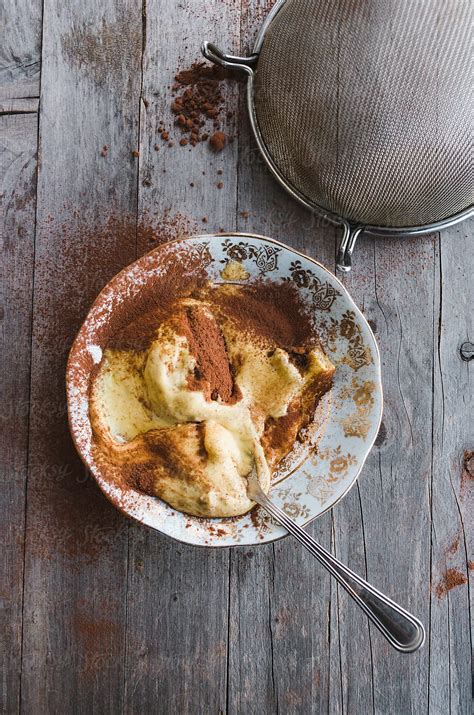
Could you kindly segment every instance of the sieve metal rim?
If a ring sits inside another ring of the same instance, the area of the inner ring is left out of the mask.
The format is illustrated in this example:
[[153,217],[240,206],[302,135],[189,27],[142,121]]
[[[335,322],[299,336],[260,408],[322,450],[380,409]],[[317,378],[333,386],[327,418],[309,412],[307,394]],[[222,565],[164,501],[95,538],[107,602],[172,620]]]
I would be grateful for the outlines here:
[[344,272],[350,271],[352,266],[352,255],[357,239],[362,233],[382,237],[411,237],[441,231],[474,216],[474,206],[470,206],[460,212],[430,224],[402,227],[356,224],[337,214],[317,204],[302,193],[284,176],[275,163],[263,139],[258,123],[254,94],[255,82],[255,69],[266,33],[276,16],[288,0],[278,0],[264,21],[260,29],[251,56],[242,57],[225,54],[212,43],[204,42],[201,49],[204,56],[212,62],[237,71],[245,72],[247,76],[246,100],[252,130],[260,152],[271,174],[288,193],[301,204],[324,219],[344,229],[337,256],[337,268]]

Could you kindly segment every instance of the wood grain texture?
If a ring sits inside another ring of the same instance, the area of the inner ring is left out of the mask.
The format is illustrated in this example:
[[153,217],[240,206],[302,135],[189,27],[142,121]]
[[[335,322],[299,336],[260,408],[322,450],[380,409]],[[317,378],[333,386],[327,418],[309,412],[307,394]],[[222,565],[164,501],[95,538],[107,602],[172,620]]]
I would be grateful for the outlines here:
[[[67,432],[64,393],[64,367],[69,346],[92,300],[110,276],[159,241],[187,233],[237,229],[273,236],[316,258],[334,271],[337,231],[298,206],[271,180],[250,133],[243,84],[226,82],[227,131],[234,139],[221,154],[211,154],[207,145],[169,147],[159,137],[160,120],[174,133],[170,90],[175,72],[198,59],[201,40],[213,40],[225,50],[246,53],[273,2],[266,0],[188,0],[171,4],[161,0],[106,0],[96,3],[34,2],[4,2],[8,38],[0,54],[0,115],[5,216],[2,255],[5,267],[4,350],[6,368],[1,377],[5,399],[2,470],[5,561],[2,649],[6,652],[1,703],[5,712],[141,713],[311,715],[342,713],[468,715],[471,706],[472,590],[468,581],[445,593],[439,587],[449,567],[465,579],[472,573],[474,491],[469,456],[474,449],[473,363],[460,359],[460,345],[474,339],[472,222],[431,237],[392,240],[361,238],[354,257],[354,272],[343,280],[371,323],[380,345],[385,395],[383,426],[357,485],[342,502],[307,528],[325,547],[419,616],[429,631],[425,648],[411,657],[395,653],[324,570],[291,539],[259,547],[211,551],[178,544],[125,519],[108,504],[81,465]],[[39,127],[38,195],[35,254],[35,163],[40,54],[43,58]]]
[[2,29],[2,41],[0,45],[0,101],[16,98],[39,97],[40,80],[42,4],[41,0],[3,0],[0,12],[0,22]]
[[[224,228],[231,230],[235,229],[237,192],[237,143],[231,142],[219,153],[212,152],[206,142],[193,147],[178,145],[182,134],[175,125],[175,115],[171,113],[172,89],[177,71],[189,68],[194,61],[203,61],[199,48],[204,38],[217,36],[215,40],[225,46],[238,49],[240,5],[234,0],[224,3],[217,0],[208,3],[192,0],[171,6],[163,0],[147,4],[146,15],[146,43],[144,48],[141,117],[139,206],[139,222],[152,227],[156,231],[157,241],[174,238],[184,232],[212,233]],[[237,83],[222,83],[226,111],[236,111],[238,88]],[[175,146],[169,147],[158,132],[161,120]],[[235,118],[225,121],[223,127],[230,137],[236,134]],[[154,244],[139,239],[139,252],[149,250]],[[223,183],[223,189],[216,188],[219,182]]]
[[[118,713],[122,706],[126,610],[127,522],[108,504],[81,464],[69,437],[66,414],[64,377],[66,357],[73,338],[89,306],[101,286],[135,255],[135,219],[132,231],[102,232],[100,228],[113,212],[123,223],[136,215],[137,163],[130,154],[137,141],[142,37],[141,4],[134,0],[96,4],[70,4],[49,0],[44,5],[43,60],[40,133],[31,384],[26,555],[21,702],[23,712],[82,712]],[[104,144],[110,146],[108,158],[99,154]]]
[[[450,712],[468,715],[471,707],[472,669],[472,626],[469,622],[473,607],[472,591],[469,587],[474,555],[474,464],[468,465],[468,455],[474,452],[474,363],[461,360],[460,347],[466,341],[472,340],[474,333],[474,287],[472,279],[474,267],[474,253],[472,249],[474,221],[445,231],[438,246],[439,264],[438,289],[436,294],[438,320],[435,326],[433,351],[434,359],[433,470],[432,483],[431,576],[429,701],[431,712]],[[447,569],[454,569],[466,582],[443,594],[442,586]]]
[[[324,712],[328,704],[332,648],[337,637],[337,623],[331,623],[330,598],[332,585],[328,576],[301,547],[289,538],[277,544],[231,551],[229,647],[229,696],[228,707],[230,713],[315,713]],[[250,131],[245,102],[246,93],[242,92],[239,116],[238,230],[268,235],[283,241],[333,267],[335,251],[335,231],[297,205],[274,183],[261,158]],[[241,43],[243,53],[250,51],[255,33],[268,9],[268,3],[254,3],[243,6],[241,26]],[[327,548],[331,547],[331,520],[328,514],[308,529]]]
[[3,100],[0,100],[0,115],[23,114],[33,114],[37,112],[39,107],[39,98],[35,97],[30,97],[28,98],[16,98]]
[[[126,683],[124,710],[130,713],[153,711],[165,713],[218,713],[226,711],[227,683],[229,550],[208,551],[174,543],[149,530],[134,526],[130,530],[130,565],[128,586]],[[226,46],[234,47],[238,41],[239,5],[234,3],[188,1],[182,4],[170,4],[163,0],[146,4],[140,127],[139,225],[154,229],[157,241],[179,237],[180,233],[218,231],[220,227],[234,228],[236,218],[237,168],[237,143],[231,143],[219,154],[213,154],[207,144],[200,144],[193,148],[179,146],[180,132],[176,131],[170,105],[172,98],[170,89],[177,71],[200,59],[200,43],[205,37],[215,37]],[[227,111],[235,110],[237,102],[237,86],[230,84],[225,87]],[[137,248],[140,253],[150,249],[156,243],[147,241],[143,232],[139,231]],[[171,147],[161,139],[158,130],[161,120],[170,133]],[[216,183],[224,182],[224,189],[218,189]]]
[[[359,245],[355,270],[346,283],[373,326],[380,347],[384,390],[384,417],[377,443],[365,467],[357,488],[362,527],[362,538],[368,579],[418,616],[425,625],[429,625],[430,561],[430,509],[432,424],[433,336],[437,317],[434,295],[436,275],[436,237],[374,241],[367,238]],[[376,713],[427,712],[428,694],[429,653],[426,647],[408,658],[393,651],[372,627],[365,648],[371,659],[372,706]],[[362,705],[361,696],[354,687],[354,674],[349,671],[346,700],[353,705],[349,712],[357,712]],[[352,651],[358,647],[356,635],[349,627],[342,637],[350,663]],[[339,506],[343,512],[352,507],[349,499]],[[341,593],[341,604],[348,599]]]
[[1,541],[5,556],[1,563],[2,604],[0,619],[3,688],[1,702],[2,712],[14,712],[18,709],[20,685],[25,501],[27,462],[31,344],[31,306],[32,300],[36,190],[37,117],[33,115],[0,117],[0,172],[2,188],[1,257],[1,322],[2,332],[1,351],[0,392],[2,397],[0,441],[1,457],[0,483]]

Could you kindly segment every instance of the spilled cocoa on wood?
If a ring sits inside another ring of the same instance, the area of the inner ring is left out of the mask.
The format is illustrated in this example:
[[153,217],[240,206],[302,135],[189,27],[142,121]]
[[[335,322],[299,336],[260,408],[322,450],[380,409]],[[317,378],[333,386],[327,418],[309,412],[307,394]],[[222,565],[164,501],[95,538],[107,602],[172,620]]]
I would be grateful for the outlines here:
[[451,590],[456,587],[467,583],[467,579],[465,575],[457,569],[453,568],[448,568],[445,572],[441,580],[436,587],[435,592],[438,598],[442,598]]

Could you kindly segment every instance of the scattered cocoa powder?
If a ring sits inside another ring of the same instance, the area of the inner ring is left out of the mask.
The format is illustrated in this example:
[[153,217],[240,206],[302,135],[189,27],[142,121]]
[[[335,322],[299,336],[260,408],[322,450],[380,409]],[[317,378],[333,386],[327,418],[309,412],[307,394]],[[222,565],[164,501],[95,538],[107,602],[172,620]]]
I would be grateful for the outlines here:
[[446,552],[448,554],[453,554],[457,552],[459,548],[460,541],[460,537],[461,536],[457,535],[450,545],[447,547]]
[[120,623],[113,621],[108,618],[97,618],[93,616],[91,612],[75,610],[72,617],[72,629],[75,636],[82,644],[82,646],[88,649],[98,649],[111,638],[119,637],[122,627]]
[[[233,76],[228,70],[216,65],[211,65],[204,62],[194,62],[189,68],[181,70],[175,75],[175,81],[172,86],[173,99],[171,103],[171,111],[176,116],[175,124],[180,131],[188,135],[190,145],[195,146],[202,141],[207,141],[210,132],[205,129],[210,123],[214,129],[225,138],[219,140],[219,150],[224,146],[226,138],[220,127],[224,99],[222,89],[222,82]],[[225,116],[228,121],[233,116],[233,112],[227,112]],[[181,147],[187,145],[180,142]],[[212,147],[212,136],[210,142]]]
[[223,536],[227,533],[225,529],[212,525],[214,524],[210,524],[207,528],[209,534],[213,536]]
[[209,140],[210,145],[214,152],[219,152],[224,149],[226,141],[226,135],[221,131],[215,131],[211,136]]
[[218,189],[222,189],[224,187],[224,183],[222,182],[218,182],[216,185]]
[[447,593],[449,591],[456,587],[467,583],[467,577],[461,572],[454,568],[448,568],[445,572],[435,591],[438,598],[444,597]]
[[138,227],[137,236],[140,247],[144,250],[149,250],[150,244],[156,245],[173,240],[182,236],[188,235],[197,230],[197,226],[193,221],[183,214],[179,213],[175,214],[171,214],[169,210],[162,212],[156,212],[152,214],[148,211],[143,211]]
[[132,150],[132,152],[131,153],[134,158],[138,158],[140,156],[140,152],[137,150]]
[[461,476],[461,491],[463,492],[467,486],[470,486],[470,483],[474,482],[474,451],[468,450],[464,452]]

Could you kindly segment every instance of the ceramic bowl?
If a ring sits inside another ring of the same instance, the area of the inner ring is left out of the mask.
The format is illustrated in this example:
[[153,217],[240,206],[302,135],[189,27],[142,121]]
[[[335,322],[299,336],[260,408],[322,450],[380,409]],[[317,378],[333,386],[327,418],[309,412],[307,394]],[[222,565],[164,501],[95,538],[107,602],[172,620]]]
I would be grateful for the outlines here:
[[[267,280],[290,281],[298,290],[303,301],[311,311],[324,349],[336,368],[329,417],[321,434],[313,435],[285,459],[275,475],[271,495],[276,504],[301,525],[307,524],[335,505],[355,483],[378,433],[382,412],[382,392],[379,351],[373,334],[366,320],[338,279],[316,261],[277,241],[261,236],[246,234],[194,235],[175,242],[180,252],[188,252],[194,263],[198,260],[211,281],[224,282],[222,275],[239,275],[238,282],[245,283],[263,277]],[[162,245],[142,257],[115,276],[100,293],[82,326],[71,349],[67,371],[67,391],[70,429],[79,454],[107,497],[127,515],[179,541],[212,547],[256,544],[272,542],[286,535],[286,531],[258,508],[244,516],[230,519],[202,519],[178,512],[159,499],[119,487],[104,477],[93,456],[88,397],[91,369],[83,367],[100,362],[102,351],[100,341],[104,326],[123,301],[132,300],[150,280],[160,280]]]

